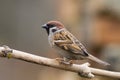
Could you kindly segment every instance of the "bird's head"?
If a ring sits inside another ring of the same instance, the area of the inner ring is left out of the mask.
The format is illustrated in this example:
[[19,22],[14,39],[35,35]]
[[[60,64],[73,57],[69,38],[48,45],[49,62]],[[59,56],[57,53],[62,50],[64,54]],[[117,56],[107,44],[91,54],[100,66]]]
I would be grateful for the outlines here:
[[46,29],[46,30],[49,36],[50,32],[53,33],[59,30],[64,28],[64,26],[61,22],[57,21],[49,21],[49,22],[43,25],[42,24],[42,28]]

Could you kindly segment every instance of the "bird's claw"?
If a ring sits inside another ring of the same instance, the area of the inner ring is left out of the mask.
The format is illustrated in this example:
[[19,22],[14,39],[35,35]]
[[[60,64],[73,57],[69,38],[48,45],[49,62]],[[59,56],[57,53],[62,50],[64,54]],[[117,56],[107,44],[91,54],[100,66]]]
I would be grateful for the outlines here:
[[85,63],[81,65],[81,67],[83,71],[79,72],[78,74],[82,77],[89,78],[93,78],[95,76],[91,73],[91,69],[87,66],[91,66],[90,65],[89,63]]
[[64,58],[57,58],[54,60],[56,60],[61,64],[68,65],[72,65],[73,64],[73,60],[67,61],[66,62]]
[[69,61],[62,61],[61,64],[68,65],[72,65],[73,63],[73,61],[71,60]]
[[3,57],[6,57],[11,58],[11,56],[12,58],[11,53],[14,51],[8,47],[9,46],[3,45],[4,49],[2,51],[3,54],[4,52]]

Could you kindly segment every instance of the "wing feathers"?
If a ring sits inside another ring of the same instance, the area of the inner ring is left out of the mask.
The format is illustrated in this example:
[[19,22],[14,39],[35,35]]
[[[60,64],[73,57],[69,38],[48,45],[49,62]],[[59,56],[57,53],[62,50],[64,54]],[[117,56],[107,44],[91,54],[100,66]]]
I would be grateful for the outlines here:
[[[85,52],[84,49],[81,49],[85,47],[82,45],[81,44],[72,34],[67,31],[63,30],[54,34],[54,43],[59,47],[65,50],[76,54],[77,55],[81,55],[88,56],[85,54],[88,54],[83,52]],[[76,41],[78,42],[75,42]]]

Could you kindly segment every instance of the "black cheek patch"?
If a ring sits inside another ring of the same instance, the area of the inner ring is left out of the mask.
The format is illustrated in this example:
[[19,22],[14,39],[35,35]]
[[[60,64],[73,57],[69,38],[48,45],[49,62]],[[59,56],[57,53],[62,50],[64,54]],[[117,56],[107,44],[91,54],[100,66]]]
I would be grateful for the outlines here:
[[58,31],[56,29],[52,29],[52,32]]

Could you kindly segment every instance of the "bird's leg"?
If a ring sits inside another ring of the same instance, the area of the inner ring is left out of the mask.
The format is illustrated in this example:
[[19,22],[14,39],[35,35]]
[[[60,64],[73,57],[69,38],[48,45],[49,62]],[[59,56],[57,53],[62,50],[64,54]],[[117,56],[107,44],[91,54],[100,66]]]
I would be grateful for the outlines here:
[[72,64],[75,62],[73,60],[69,60],[69,63]]
[[81,65],[81,67],[82,71],[77,74],[80,75],[82,77],[89,78],[93,78],[95,76],[91,73],[91,69],[87,66],[91,66],[90,65],[89,63],[85,63]]
[[73,60],[70,60],[64,57],[65,58],[56,58],[56,59],[60,64],[71,65],[73,64]]
[[71,61],[68,59],[64,57],[63,59],[65,60],[61,63],[67,65],[71,65]]
[[61,63],[65,60],[62,58],[56,58],[54,59],[60,63]]

